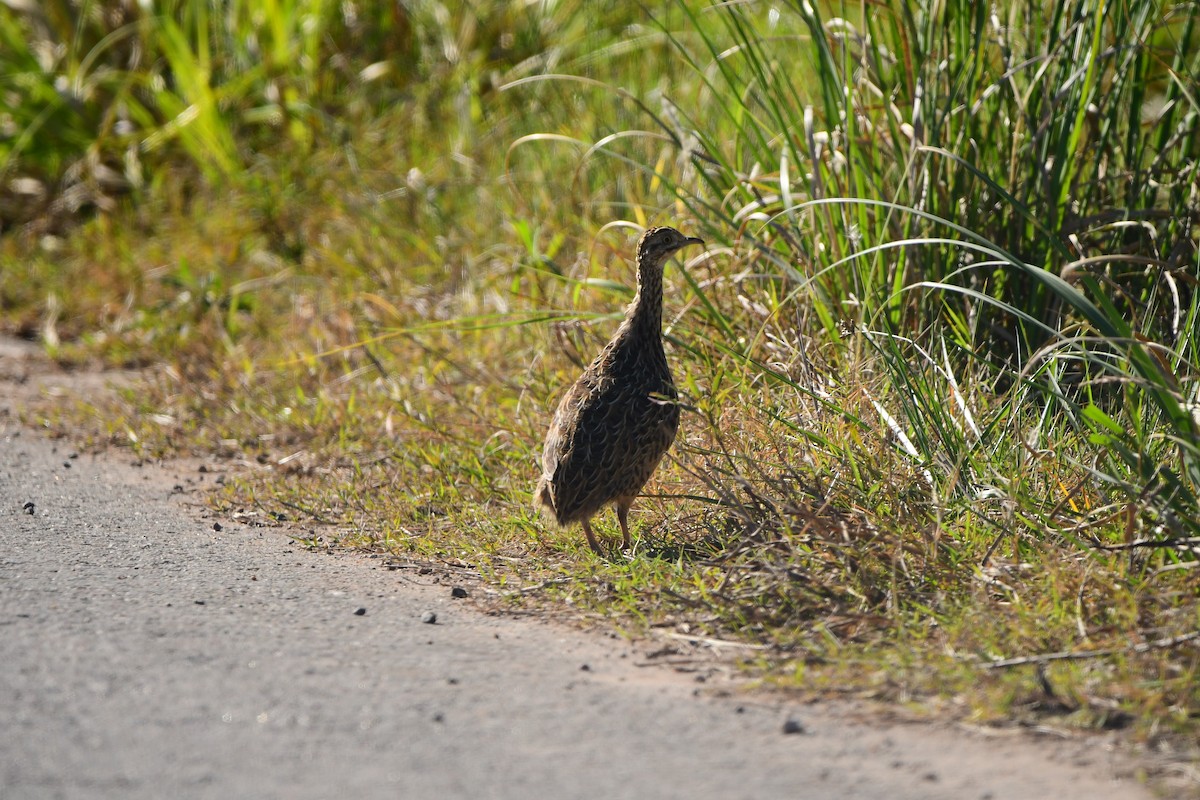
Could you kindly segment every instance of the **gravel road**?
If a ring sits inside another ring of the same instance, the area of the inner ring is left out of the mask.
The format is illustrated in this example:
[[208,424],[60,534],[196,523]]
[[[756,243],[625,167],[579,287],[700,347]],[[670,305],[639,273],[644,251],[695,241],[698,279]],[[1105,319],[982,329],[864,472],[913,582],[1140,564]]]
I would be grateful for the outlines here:
[[193,465],[131,467],[127,455],[79,456],[0,413],[0,798],[29,798],[661,798],[1055,798],[1150,798],[1101,738],[1069,740],[884,721],[865,710],[833,703],[790,705],[776,697],[715,688],[663,667],[645,667],[647,647],[535,620],[486,615],[471,598],[452,597],[452,585],[361,556],[311,553],[276,530],[207,517],[197,494],[215,475]]

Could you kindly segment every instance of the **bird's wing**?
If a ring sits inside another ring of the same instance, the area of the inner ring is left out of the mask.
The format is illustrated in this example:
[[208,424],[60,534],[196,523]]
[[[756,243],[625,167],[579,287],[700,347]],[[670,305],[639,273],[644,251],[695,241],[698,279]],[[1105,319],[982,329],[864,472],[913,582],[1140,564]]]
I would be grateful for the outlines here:
[[586,375],[565,396],[556,413],[543,455],[544,476],[554,485],[556,509],[561,517],[569,519],[580,511],[594,510],[614,499],[614,492],[624,491],[629,478],[631,454],[636,450],[644,450],[646,438],[663,439],[663,434],[654,435],[650,429],[665,425],[671,429],[665,440],[673,438],[678,412],[672,405],[650,404],[644,388]]
[[561,516],[569,517],[577,510],[587,504],[597,484],[596,478],[612,459],[613,445],[621,427],[622,405],[619,389],[608,382],[591,380],[589,376],[584,376],[571,389],[559,405],[543,453],[543,472],[555,488],[556,507]]
[[596,444],[597,435],[607,428],[606,421],[614,405],[603,383],[592,380],[590,376],[585,375],[574,384],[560,402],[547,436],[543,457],[543,469],[547,477],[554,478],[578,458],[591,453]]

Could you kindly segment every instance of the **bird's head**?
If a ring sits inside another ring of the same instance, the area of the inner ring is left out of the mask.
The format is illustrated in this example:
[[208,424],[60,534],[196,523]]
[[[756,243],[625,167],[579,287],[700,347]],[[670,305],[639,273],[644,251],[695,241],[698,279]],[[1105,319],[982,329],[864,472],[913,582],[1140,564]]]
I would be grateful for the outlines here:
[[703,240],[695,237],[688,237],[673,228],[665,227],[651,227],[641,237],[637,246],[637,258],[639,262],[658,264],[662,264],[666,258],[676,251],[686,246],[694,244],[704,244]]

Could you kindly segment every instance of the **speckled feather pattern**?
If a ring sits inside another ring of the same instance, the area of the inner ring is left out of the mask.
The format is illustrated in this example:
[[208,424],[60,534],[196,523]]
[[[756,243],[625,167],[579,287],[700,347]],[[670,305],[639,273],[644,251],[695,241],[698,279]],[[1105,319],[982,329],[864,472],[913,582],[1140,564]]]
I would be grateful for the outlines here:
[[640,492],[673,442],[680,424],[677,394],[664,352],[661,335],[662,293],[662,269],[667,257],[685,245],[701,243],[670,228],[654,228],[646,232],[638,243],[638,292],[616,334],[560,401],[545,441],[542,461],[543,473],[535,498],[549,508],[560,524],[582,521],[592,543],[588,520],[609,503],[615,503],[622,516]]
[[544,479],[553,489],[553,510],[560,525],[591,517],[608,503],[632,499],[639,493],[673,442],[678,429],[679,413],[677,395],[660,341],[651,347],[637,340],[630,327],[623,327],[560,402],[547,438],[543,454]]

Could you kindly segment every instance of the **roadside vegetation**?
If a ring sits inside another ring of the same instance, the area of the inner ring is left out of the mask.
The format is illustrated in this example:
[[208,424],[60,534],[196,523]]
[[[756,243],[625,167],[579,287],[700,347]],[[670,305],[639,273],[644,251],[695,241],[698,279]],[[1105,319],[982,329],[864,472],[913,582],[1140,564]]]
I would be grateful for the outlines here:
[[[211,498],[218,509],[299,524],[306,542],[359,546],[478,572],[501,603],[552,608],[634,632],[656,627],[743,644],[747,667],[780,684],[912,702],[977,721],[1014,720],[1092,729],[1119,728],[1160,749],[1195,737],[1200,709],[1200,224],[1200,5],[1129,0],[962,2],[670,4],[660,12],[628,4],[474,2],[206,4],[62,3],[0,8],[0,327],[42,342],[62,363],[147,366],[144,382],[115,401],[38,410],[42,423],[153,457],[215,451],[248,466]],[[612,330],[633,290],[631,240],[647,224],[672,224],[707,240],[707,251],[668,266],[667,348],[686,404],[679,441],[636,509],[633,558],[596,559],[577,530],[555,530],[531,506],[542,438],[556,399]]]

